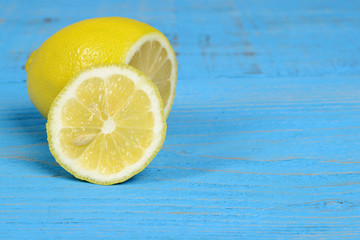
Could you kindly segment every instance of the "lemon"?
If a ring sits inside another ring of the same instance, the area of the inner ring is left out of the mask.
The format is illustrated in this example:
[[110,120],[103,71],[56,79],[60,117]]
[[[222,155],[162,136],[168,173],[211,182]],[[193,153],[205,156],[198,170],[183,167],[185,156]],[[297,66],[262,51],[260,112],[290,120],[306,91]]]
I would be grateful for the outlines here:
[[51,106],[48,117],[47,128],[49,148],[58,163],[77,178],[98,184],[107,185],[125,181],[144,169],[158,152],[164,142],[166,131],[166,122],[163,110],[163,105],[160,94],[155,84],[146,76],[138,70],[125,64],[119,65],[109,65],[93,67],[82,71],[71,80],[56,97]]
[[174,100],[177,75],[177,65],[174,52],[167,38],[158,30],[144,23],[132,19],[117,17],[106,17],[84,20],[64,28],[53,35],[43,43],[39,49],[32,53],[27,62],[25,68],[27,72],[27,84],[29,96],[34,105],[46,119],[50,106],[57,95],[70,79],[77,73],[84,68],[100,64],[114,64],[123,63],[131,65],[143,72],[156,84],[160,92],[164,105],[165,116],[167,117],[169,113]]

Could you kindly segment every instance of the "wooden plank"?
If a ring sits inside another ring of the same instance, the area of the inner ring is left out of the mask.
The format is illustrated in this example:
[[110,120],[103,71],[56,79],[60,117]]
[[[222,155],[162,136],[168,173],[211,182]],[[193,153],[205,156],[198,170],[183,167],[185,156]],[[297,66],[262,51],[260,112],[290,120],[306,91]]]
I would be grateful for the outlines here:
[[[359,1],[229,1],[110,1],[52,1],[47,3],[37,1],[0,1],[0,49],[3,57],[0,62],[0,239],[21,239],[33,236],[38,239],[117,239],[122,238],[145,239],[360,239],[359,183],[360,87],[360,27]],[[162,149],[150,165],[144,171],[125,183],[107,187],[90,184],[75,179],[55,162],[48,149],[45,128],[46,122],[32,105],[27,95],[24,65],[31,52],[56,31],[72,23],[86,18],[115,15],[133,18],[149,23],[166,34],[176,51],[179,65],[177,95],[168,122],[167,138]]]

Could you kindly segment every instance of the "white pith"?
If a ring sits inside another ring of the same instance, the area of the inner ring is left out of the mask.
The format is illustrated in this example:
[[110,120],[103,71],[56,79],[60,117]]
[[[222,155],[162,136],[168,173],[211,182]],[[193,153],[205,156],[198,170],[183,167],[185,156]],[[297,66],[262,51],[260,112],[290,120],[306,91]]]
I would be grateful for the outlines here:
[[112,133],[114,131],[116,127],[115,123],[113,119],[110,118],[105,121],[103,126],[101,130],[103,132],[101,133],[109,134],[107,133]]

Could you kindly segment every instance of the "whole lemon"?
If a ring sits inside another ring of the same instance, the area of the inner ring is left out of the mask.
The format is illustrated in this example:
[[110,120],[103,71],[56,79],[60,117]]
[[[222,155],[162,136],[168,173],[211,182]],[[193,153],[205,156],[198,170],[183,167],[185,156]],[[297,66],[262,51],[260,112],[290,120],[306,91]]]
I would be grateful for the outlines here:
[[33,52],[26,64],[25,69],[27,73],[27,85],[29,96],[32,102],[42,115],[47,118],[50,107],[54,99],[67,83],[71,79],[83,68],[103,64],[114,64],[123,63],[132,65],[147,75],[158,86],[164,105],[164,110],[166,117],[170,111],[175,95],[176,78],[177,70],[175,54],[166,37],[158,30],[144,23],[131,19],[119,17],[105,17],[84,20],[76,23],[64,28],[53,35],[42,44],[40,48]]

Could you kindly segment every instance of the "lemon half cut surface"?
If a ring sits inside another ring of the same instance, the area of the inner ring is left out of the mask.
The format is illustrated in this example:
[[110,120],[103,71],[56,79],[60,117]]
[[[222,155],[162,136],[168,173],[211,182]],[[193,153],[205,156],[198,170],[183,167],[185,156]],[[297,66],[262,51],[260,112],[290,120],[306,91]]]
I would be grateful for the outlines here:
[[27,75],[27,84],[29,96],[34,105],[45,118],[47,118],[50,106],[57,95],[67,83],[71,79],[80,71],[85,68],[97,65],[110,64],[127,64],[133,66],[141,71],[157,85],[164,104],[164,109],[165,117],[167,117],[170,111],[174,100],[177,76],[177,64],[175,54],[167,38],[160,31],[149,25],[135,20],[121,17],[105,17],[84,20],[70,25],[58,31],[45,41],[37,50],[32,53],[27,62],[25,68]]
[[160,149],[164,141],[166,132],[166,122],[163,110],[163,104],[158,90],[154,83],[138,70],[130,66],[124,65],[112,65],[93,67],[83,71],[70,81],[54,100],[49,112],[47,127],[49,147],[57,162],[76,177],[96,184],[109,185],[125,181],[144,169],[150,162]]

